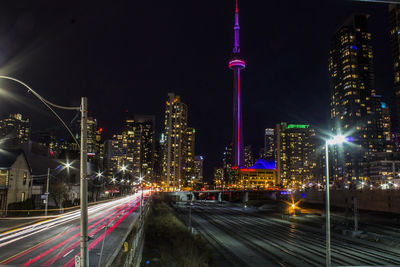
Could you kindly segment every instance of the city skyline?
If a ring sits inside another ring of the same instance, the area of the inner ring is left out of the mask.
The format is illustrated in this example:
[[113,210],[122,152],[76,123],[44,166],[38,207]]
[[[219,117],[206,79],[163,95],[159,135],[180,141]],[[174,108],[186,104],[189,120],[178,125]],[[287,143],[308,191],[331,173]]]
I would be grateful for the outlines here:
[[[156,114],[156,125],[159,133],[162,123],[162,104],[167,92],[174,92],[181,95],[192,111],[189,118],[197,132],[196,154],[205,156],[206,177],[211,178],[212,168],[221,161],[223,148],[230,144],[232,123],[228,118],[232,115],[232,73],[226,67],[233,38],[232,29],[232,8],[234,0],[217,4],[205,3],[200,6],[173,1],[170,6],[145,4],[139,8],[145,12],[155,11],[154,20],[163,20],[162,8],[173,9],[177,18],[168,18],[168,31],[175,35],[174,46],[164,43],[165,47],[156,42],[166,33],[151,34],[139,29],[135,36],[148,37],[154,41],[148,51],[152,53],[147,59],[133,51],[125,49],[142,50],[146,48],[135,42],[134,36],[124,35],[108,35],[119,25],[128,28],[143,17],[134,18],[130,21],[116,19],[113,23],[105,22],[101,31],[88,37],[86,32],[100,17],[102,6],[90,12],[84,5],[76,11],[71,7],[66,7],[59,13],[54,27],[42,26],[55,17],[45,10],[27,8],[27,15],[10,4],[10,14],[4,14],[9,19],[13,13],[17,19],[10,19],[4,28],[5,40],[16,40],[16,46],[11,49],[3,43],[4,56],[1,70],[22,79],[44,95],[53,98],[58,102],[75,103],[84,92],[88,97],[90,115],[96,117],[107,138],[117,131],[127,108],[131,114]],[[246,73],[243,115],[245,134],[244,145],[251,145],[256,153],[263,145],[263,130],[283,120],[295,123],[305,123],[322,127],[329,121],[329,86],[327,62],[330,37],[352,12],[365,12],[371,14],[370,22],[375,56],[376,90],[390,101],[393,93],[391,53],[385,47],[390,47],[389,35],[388,10],[386,5],[345,1],[320,4],[313,0],[300,6],[292,2],[292,8],[298,7],[310,16],[299,16],[293,11],[283,15],[284,4],[268,5],[271,14],[261,21],[255,17],[261,13],[262,7],[241,1],[241,19],[243,32],[242,45],[246,51],[246,59],[252,66]],[[172,63],[177,73],[163,74],[157,71],[158,59]],[[133,48],[123,45],[123,53],[110,48],[113,41],[110,36],[119,40],[124,37]],[[192,59],[196,55],[203,55],[214,63],[205,71],[201,62]],[[122,4],[110,10],[109,18],[114,18],[123,11]],[[32,60],[38,57],[43,57],[41,68],[32,71]],[[20,35],[12,36],[6,34],[13,27],[19,27]],[[128,65],[128,61],[138,56],[144,64]],[[121,56],[119,61],[101,50],[106,44],[112,55]],[[194,24],[176,27],[180,17]],[[76,52],[76,58],[84,52],[90,53],[77,60],[65,58]],[[301,68],[301,64],[308,52],[309,69]],[[173,48],[167,56],[158,53],[161,48]],[[289,23],[283,25],[276,23],[278,14]],[[78,71],[88,74],[88,78],[79,81]],[[321,14],[330,9],[343,11],[328,13],[326,20]],[[55,122],[49,115],[40,115],[48,121],[55,126]],[[320,11],[306,11],[313,5],[319,5]],[[88,41],[93,38],[106,39],[107,43]],[[207,37],[216,39],[210,44],[202,43]],[[52,89],[53,87],[60,88],[58,97]],[[207,14],[211,19],[204,21],[199,19]],[[77,31],[74,27],[79,24],[85,29]],[[56,49],[51,47],[60,42],[65,42]],[[315,26],[313,22],[319,19],[322,25]],[[285,93],[285,99],[276,95],[281,92]],[[32,125],[42,124],[33,118]],[[50,38],[48,32],[59,32]],[[38,45],[44,41],[47,50]],[[266,34],[261,30],[255,24],[266,29]],[[62,85],[55,80],[67,80]],[[295,47],[289,46],[291,38]],[[34,25],[30,26],[28,22],[34,20]],[[315,31],[321,37],[315,39]],[[153,72],[157,78],[151,81]],[[394,108],[391,100],[388,107]],[[133,70],[139,74],[132,76]],[[197,73],[187,75],[187,71]],[[224,34],[215,36],[219,31]],[[74,39],[83,41],[78,44]],[[186,31],[190,27],[196,30]],[[27,45],[21,41],[30,41]],[[187,64],[192,67],[185,70]],[[110,79],[106,76],[110,70]],[[269,24],[275,27],[266,28]]]
[[400,221],[400,44],[400,0],[325,0],[258,2],[241,0],[203,1],[199,2],[176,0],[93,2],[72,3],[68,1],[8,1],[0,11],[0,265],[85,267],[98,266],[360,266],[400,266],[398,225]]

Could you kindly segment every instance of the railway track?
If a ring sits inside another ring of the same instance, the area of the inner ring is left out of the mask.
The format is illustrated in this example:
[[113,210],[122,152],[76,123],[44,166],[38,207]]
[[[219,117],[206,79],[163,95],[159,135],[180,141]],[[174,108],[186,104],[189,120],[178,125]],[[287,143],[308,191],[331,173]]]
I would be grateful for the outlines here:
[[[226,207],[219,207],[195,206],[192,210],[192,214],[194,221],[198,218],[207,221],[210,225],[231,236],[256,252],[267,260],[273,262],[275,266],[323,266],[325,263],[325,237],[321,229],[302,226],[294,223],[284,223],[271,219],[238,210],[234,210]],[[367,241],[347,238],[334,235],[332,241],[332,265],[399,265],[400,261],[399,253],[380,247],[375,246],[375,244]],[[215,236],[210,237],[217,243],[219,242]],[[202,229],[203,234],[207,232],[206,228]],[[225,250],[230,250],[225,245]],[[200,224],[195,227],[202,227]],[[231,250],[230,254],[235,254]]]
[[[399,254],[387,249],[386,250],[379,248],[374,244],[366,245],[367,241],[359,240],[355,241],[347,237],[343,237],[335,235],[332,241],[332,253],[338,255],[333,255],[333,260],[336,256],[339,260],[345,257],[358,261],[356,264],[360,265],[360,263],[366,265],[383,265],[394,264],[398,265],[400,261]],[[324,253],[325,249],[325,240],[324,233],[317,234],[318,229],[306,230],[302,227],[296,224],[290,223],[291,228],[290,232],[298,231],[297,236],[292,233],[287,233],[287,228],[275,222],[275,227],[273,232],[269,231],[264,226],[261,230],[254,222],[261,219],[257,215],[252,221],[250,226],[254,229],[254,227],[258,227],[258,231],[272,235],[278,231],[282,234],[288,234],[293,239],[297,239],[302,242],[302,246],[306,246],[311,243],[316,244],[321,248]],[[233,212],[228,210],[224,212],[232,213]],[[248,221],[242,221],[245,225]],[[294,231],[293,226],[297,227]],[[292,245],[298,245],[296,243]]]

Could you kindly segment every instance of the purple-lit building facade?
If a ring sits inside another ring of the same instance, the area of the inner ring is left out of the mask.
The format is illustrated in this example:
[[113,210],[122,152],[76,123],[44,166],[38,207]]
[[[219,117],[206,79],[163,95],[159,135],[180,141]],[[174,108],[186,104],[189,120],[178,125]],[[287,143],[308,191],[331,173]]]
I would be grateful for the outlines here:
[[236,0],[235,18],[234,31],[234,44],[233,53],[228,65],[231,70],[233,70],[234,76],[234,92],[233,117],[234,121],[233,136],[233,166],[242,166],[244,162],[243,147],[243,137],[242,122],[241,99],[240,74],[241,70],[245,68],[245,61],[241,58],[240,54],[239,39],[239,17],[238,4]]

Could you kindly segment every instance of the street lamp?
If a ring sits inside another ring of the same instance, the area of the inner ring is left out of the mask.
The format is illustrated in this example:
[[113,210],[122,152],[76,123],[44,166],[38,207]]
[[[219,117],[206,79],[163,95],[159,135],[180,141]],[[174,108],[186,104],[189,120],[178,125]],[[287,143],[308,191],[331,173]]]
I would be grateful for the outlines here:
[[330,223],[330,212],[329,179],[329,145],[338,145],[347,142],[347,140],[345,136],[341,135],[337,135],[330,139],[326,140],[325,146],[326,166],[326,266],[329,267],[331,266],[331,244]]
[[[81,233],[80,241],[81,249],[81,266],[85,267],[89,266],[88,237],[88,213],[87,184],[87,97],[81,97],[81,105],[78,107],[68,107],[54,104],[41,96],[38,93],[25,83],[17,79],[8,76],[0,75],[0,79],[5,79],[13,81],[27,88],[29,93],[31,93],[41,101],[57,118],[63,125],[77,144],[80,149],[80,195],[81,203],[80,207],[81,211],[80,223]],[[81,139],[79,144],[74,135],[67,125],[55,111],[53,108],[57,108],[59,109],[80,111],[81,115]]]
[[[51,169],[49,168],[48,167],[47,173],[46,190],[45,195],[46,195],[45,212],[45,216],[49,215],[48,214],[48,209],[49,193],[50,195],[49,190],[49,185],[50,173]],[[71,166],[72,165],[68,162],[69,163],[63,163],[64,167],[68,169],[68,171]]]
[[67,162],[69,163],[65,163],[64,166],[65,168],[69,169],[71,167],[71,163]]

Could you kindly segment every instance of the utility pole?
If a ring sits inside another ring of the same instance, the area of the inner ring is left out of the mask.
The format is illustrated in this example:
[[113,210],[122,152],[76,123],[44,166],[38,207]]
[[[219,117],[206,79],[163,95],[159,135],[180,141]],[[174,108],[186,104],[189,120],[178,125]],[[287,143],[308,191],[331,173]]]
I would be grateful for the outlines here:
[[189,227],[190,233],[194,232],[192,230],[192,211],[191,213],[192,209],[192,200],[193,196],[191,193],[190,197],[189,210]]
[[143,183],[142,181],[141,188],[141,193],[140,208],[140,214],[141,224],[143,221]]
[[49,193],[49,184],[50,172],[50,168],[48,168],[47,176],[46,189],[45,195],[46,195],[45,211],[45,216],[49,215],[48,214],[48,209]]
[[326,265],[327,267],[331,267],[331,245],[330,224],[330,207],[329,176],[329,147],[328,140],[325,145],[326,168],[326,197],[325,202],[326,206],[325,210],[326,214],[325,218],[326,222]]
[[81,254],[81,258],[80,262],[82,267],[89,267],[88,237],[88,210],[87,187],[87,98],[82,96],[81,103],[81,135],[80,168],[80,193],[81,215],[80,220],[81,234],[80,238]]

